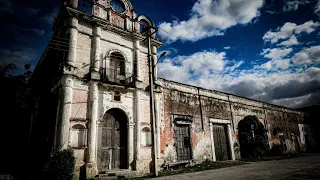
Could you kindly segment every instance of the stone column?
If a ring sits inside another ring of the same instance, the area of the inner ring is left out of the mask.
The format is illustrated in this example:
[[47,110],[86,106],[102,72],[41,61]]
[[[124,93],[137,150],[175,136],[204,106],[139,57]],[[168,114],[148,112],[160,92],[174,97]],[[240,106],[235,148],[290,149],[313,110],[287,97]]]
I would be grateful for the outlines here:
[[129,165],[129,169],[133,169],[132,168],[130,165],[134,160],[133,156],[134,158],[134,129],[135,123],[130,123],[129,121],[128,128],[128,155]]
[[96,71],[94,72],[99,72],[100,66],[100,48],[101,32],[101,28],[99,26],[95,26],[94,31],[94,47],[95,51],[94,54],[94,59],[92,65],[92,70]]
[[139,64],[140,48],[140,41],[137,39],[135,39],[134,43],[135,51],[136,63],[135,61],[136,65],[136,77],[138,81],[142,81],[142,80]]
[[234,150],[232,137],[232,133],[231,124],[228,124],[227,127],[227,131],[229,138],[229,143],[231,155],[231,159],[234,160],[235,160],[235,155]]
[[61,108],[61,115],[59,131],[59,138],[58,149],[64,149],[68,148],[69,134],[70,133],[69,131],[71,112],[72,103],[73,91],[72,87],[73,85],[73,81],[71,77],[67,75],[66,75],[61,78],[62,89],[62,94],[61,92],[62,97],[60,106]]
[[77,39],[78,32],[77,28],[78,24],[78,20],[75,17],[71,17],[69,20],[69,27],[70,25],[69,32],[69,47],[68,51],[67,64],[74,67],[75,65],[74,63],[76,59],[76,55]]
[[157,48],[156,46],[152,46],[152,50],[151,54],[152,52],[152,57],[153,61],[154,71],[153,70],[154,74],[154,82],[157,84],[156,82],[157,82],[158,75],[157,73],[157,69],[156,65],[158,60],[157,53]]
[[210,121],[209,124],[210,134],[211,142],[212,147],[211,145],[212,156],[212,160],[215,161],[216,161],[215,148],[214,143],[213,132],[214,134],[213,129],[213,125]]
[[96,155],[96,144],[97,136],[96,138],[97,130],[98,108],[98,86],[96,82],[92,81],[90,83],[90,103],[89,107],[90,111],[90,117],[88,125],[88,142],[87,161],[86,167],[88,177],[93,177],[95,176],[97,172]]

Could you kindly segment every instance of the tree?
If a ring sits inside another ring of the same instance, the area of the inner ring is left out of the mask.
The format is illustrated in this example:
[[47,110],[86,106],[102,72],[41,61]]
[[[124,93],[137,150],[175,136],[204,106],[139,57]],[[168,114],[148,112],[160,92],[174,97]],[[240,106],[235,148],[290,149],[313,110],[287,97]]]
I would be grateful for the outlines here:
[[246,116],[244,119],[239,122],[238,127],[239,140],[240,144],[240,149],[242,158],[251,158],[249,157],[259,158],[267,155],[269,148],[267,133],[267,131],[264,127],[262,123],[260,122],[256,116],[253,116],[249,115],[251,116]]
[[19,152],[22,147],[27,147],[27,142],[29,123],[28,106],[28,102],[30,89],[29,84],[32,74],[33,73],[29,70],[31,66],[30,64],[25,65],[25,72],[17,75],[13,74],[17,67],[14,63],[8,63],[2,62],[4,63],[0,63],[0,87],[1,111],[1,126],[4,127],[0,132],[1,142],[5,148],[1,148],[2,160],[1,158],[3,167],[0,167],[0,172],[10,173],[14,173],[15,167],[19,161],[23,161],[24,157],[23,153]]

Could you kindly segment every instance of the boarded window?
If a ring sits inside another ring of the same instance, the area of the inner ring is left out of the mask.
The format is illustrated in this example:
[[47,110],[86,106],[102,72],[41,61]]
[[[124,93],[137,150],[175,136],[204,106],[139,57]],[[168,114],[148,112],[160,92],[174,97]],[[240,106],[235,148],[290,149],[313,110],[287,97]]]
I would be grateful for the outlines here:
[[141,136],[141,144],[142,146],[146,146],[148,147],[152,145],[152,136],[151,131],[149,127],[145,127],[142,129]]
[[75,124],[77,125],[72,126],[71,135],[70,134],[71,138],[71,147],[78,148],[84,147],[86,146],[87,136],[87,130],[84,126],[80,124]]

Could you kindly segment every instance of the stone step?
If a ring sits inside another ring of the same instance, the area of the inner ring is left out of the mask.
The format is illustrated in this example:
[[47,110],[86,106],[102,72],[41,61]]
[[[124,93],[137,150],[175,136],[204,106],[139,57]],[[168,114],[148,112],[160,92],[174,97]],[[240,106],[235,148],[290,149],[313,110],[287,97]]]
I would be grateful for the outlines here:
[[95,179],[103,180],[108,179],[108,180],[111,179],[119,179],[132,178],[137,176],[137,175],[136,171],[126,170],[110,170],[106,171],[101,173],[102,174],[97,175],[97,177]]

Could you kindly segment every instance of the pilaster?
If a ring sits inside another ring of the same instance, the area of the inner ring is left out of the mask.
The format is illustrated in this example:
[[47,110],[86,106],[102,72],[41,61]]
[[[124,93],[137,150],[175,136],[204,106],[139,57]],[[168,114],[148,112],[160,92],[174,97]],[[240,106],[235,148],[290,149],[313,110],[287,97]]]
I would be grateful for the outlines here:
[[137,39],[134,40],[135,53],[135,57],[136,61],[135,59],[136,63],[135,61],[136,65],[136,80],[141,81],[142,81],[142,77],[141,74],[139,62],[140,52],[140,41]]
[[128,155],[129,165],[129,169],[132,169],[132,166],[130,166],[134,160],[134,129],[135,123],[130,123],[129,121],[128,126]]
[[67,75],[65,75],[61,78],[62,92],[62,99],[60,104],[61,110],[61,115],[59,133],[60,133],[59,136],[58,149],[64,149],[68,148],[69,136],[69,129],[70,123],[71,111],[73,92],[73,88],[72,90],[73,85],[73,81],[71,77]]
[[92,81],[91,83],[90,81],[90,94],[89,99],[90,97],[90,103],[89,107],[90,111],[90,117],[88,133],[88,140],[89,138],[88,145],[88,161],[86,162],[95,163],[96,163],[96,135],[98,114],[98,87],[97,83]]
[[68,51],[67,64],[74,67],[75,66],[76,56],[77,39],[78,33],[77,27],[78,25],[78,19],[74,17],[71,17],[69,20],[69,27],[70,25],[69,32],[69,47]]
[[100,53],[101,29],[97,24],[94,28],[93,34],[94,38],[93,44],[94,48],[94,58],[91,65],[91,79],[95,79],[96,80],[100,79],[100,75],[99,71],[100,67]]
[[135,159],[138,160],[140,159],[140,103],[141,105],[140,100],[141,102],[140,97],[140,93],[138,89],[136,89],[136,110],[135,108],[136,114],[136,123],[135,121],[136,125],[136,144],[135,148],[136,155]]
[[87,176],[90,177],[94,176],[93,177],[97,174],[98,170],[97,171],[96,152],[96,147],[97,141],[96,143],[97,138],[96,136],[97,132],[97,128],[98,110],[98,86],[96,82],[92,81],[90,83],[90,97],[89,95],[90,100],[89,109],[90,113],[89,114],[90,120],[88,124],[88,142],[87,161],[86,168]]

